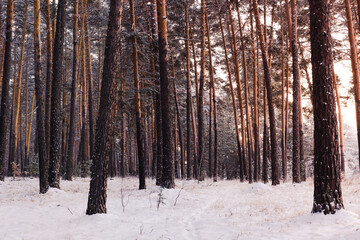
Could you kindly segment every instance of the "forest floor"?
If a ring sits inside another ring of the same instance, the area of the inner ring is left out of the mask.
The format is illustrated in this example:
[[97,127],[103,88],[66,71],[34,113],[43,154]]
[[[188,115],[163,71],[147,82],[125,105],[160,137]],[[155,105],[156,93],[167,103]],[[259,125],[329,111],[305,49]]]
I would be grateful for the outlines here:
[[[342,186],[345,209],[333,215],[311,214],[313,199],[313,180],[309,178],[306,183],[298,184],[286,183],[275,187],[268,184],[256,183],[251,185],[237,181],[222,181],[214,183],[209,179],[204,182],[190,181],[177,181],[175,189],[161,191],[151,180],[147,181],[147,190],[137,191],[138,183],[137,178],[114,179],[108,181],[108,191],[107,214],[89,216],[85,215],[89,185],[89,179],[78,178],[71,182],[61,181],[61,190],[51,189],[44,195],[38,194],[38,180],[27,178],[7,178],[5,182],[0,182],[0,240],[19,239],[30,240],[110,239],[206,239],[317,239],[360,239],[360,175],[356,173],[343,179]],[[123,198],[124,210],[121,204]]]
[[[349,107],[344,109],[344,137],[346,160],[346,175],[343,179],[342,186],[345,210],[340,211],[333,215],[311,214],[313,199],[313,180],[310,175],[305,183],[292,184],[290,180],[277,186],[260,183],[251,184],[241,183],[237,180],[213,182],[210,178],[203,182],[191,181],[176,181],[176,188],[168,190],[158,188],[153,180],[147,179],[147,190],[138,191],[138,180],[133,177],[121,179],[117,178],[108,181],[108,190],[107,213],[90,216],[85,215],[89,186],[89,179],[76,178],[73,182],[61,181],[61,190],[51,188],[47,194],[39,194],[38,178],[6,178],[6,182],[0,182],[0,240],[84,240],[143,239],[200,240],[264,239],[268,240],[275,239],[321,239],[334,240],[342,239],[351,240],[360,239],[360,176],[358,164],[358,152],[353,105],[349,103]],[[306,146],[312,146],[312,124],[304,121],[309,128],[305,129]],[[311,155],[308,155],[308,169],[311,174]]]

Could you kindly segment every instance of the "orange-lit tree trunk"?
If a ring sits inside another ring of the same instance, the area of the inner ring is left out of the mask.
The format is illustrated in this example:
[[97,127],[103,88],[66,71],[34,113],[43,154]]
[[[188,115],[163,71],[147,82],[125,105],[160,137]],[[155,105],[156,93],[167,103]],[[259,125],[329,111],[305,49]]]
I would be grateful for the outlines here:
[[341,104],[340,97],[337,85],[336,76],[334,67],[334,63],[332,67],[332,68],[334,79],[334,86],[336,97],[337,107],[338,113],[339,129],[340,147],[340,152],[341,170],[344,174],[345,172],[345,158],[344,149],[343,132],[342,117]]
[[240,112],[241,122],[242,152],[242,156],[240,159],[240,180],[242,181],[244,180],[244,176],[248,176],[248,171],[246,149],[246,141],[245,130],[246,128],[245,123],[245,119],[243,107],[242,87],[241,85],[240,74],[240,70],[238,58],[237,53],[237,43],[234,25],[232,16],[232,12],[230,7],[230,3],[228,0],[228,11],[229,23],[231,28],[232,50],[233,59],[235,66],[235,75],[237,86],[237,90]]
[[[355,98],[356,117],[357,127],[358,149],[360,149],[360,84],[359,67],[358,57],[357,42],[356,37],[354,33],[354,29],[352,20],[352,16],[350,2],[349,0],[345,0],[346,17],[347,19],[348,33],[350,45],[351,57],[351,61],[353,77],[354,80]],[[360,162],[360,150],[359,151],[359,164]]]
[[254,121],[253,125],[254,131],[254,180],[256,183],[259,179],[260,165],[260,135],[258,119],[259,118],[258,101],[258,76],[257,63],[256,44],[256,40],[254,35],[253,20],[253,15],[251,10],[250,12],[250,23],[252,47],[253,63],[253,93],[254,109],[253,107],[254,112],[253,117]]
[[249,103],[249,93],[248,87],[247,64],[246,59],[245,46],[243,32],[243,27],[241,22],[241,18],[239,10],[239,8],[237,5],[237,14],[239,26],[240,34],[240,39],[242,54],[242,63],[244,78],[244,83],[245,101],[246,123],[246,130],[248,138],[248,170],[248,177],[249,183],[253,182],[252,168],[252,164],[254,148],[253,140],[251,116],[250,114]]

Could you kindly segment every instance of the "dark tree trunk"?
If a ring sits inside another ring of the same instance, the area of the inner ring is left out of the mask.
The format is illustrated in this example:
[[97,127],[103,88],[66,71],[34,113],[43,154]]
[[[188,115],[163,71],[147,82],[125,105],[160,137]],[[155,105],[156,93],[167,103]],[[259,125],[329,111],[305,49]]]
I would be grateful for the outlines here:
[[171,134],[170,99],[169,81],[168,74],[168,52],[167,29],[166,6],[166,0],[157,0],[158,18],[159,40],[159,55],[160,77],[160,86],[161,104],[162,126],[163,147],[162,166],[162,178],[161,185],[166,188],[172,188],[175,186],[174,179],[174,168],[172,146],[171,142],[172,140]]
[[[37,139],[40,146],[46,146],[45,125],[44,107],[43,90],[43,83],[41,75],[41,53],[40,16],[40,0],[36,0],[38,1],[34,1],[34,43],[35,53],[34,57],[35,63],[35,80],[36,102],[37,107],[36,114],[36,123]],[[39,171],[40,189],[40,193],[46,193],[49,187],[48,176],[48,169],[49,163],[46,152],[47,148],[45,147],[39,147]]]
[[300,101],[301,101],[300,87],[301,89],[299,70],[298,54],[297,33],[297,17],[296,0],[291,0],[291,20],[292,24],[291,31],[291,44],[293,64],[293,108],[293,169],[293,183],[301,183],[300,168],[300,117],[301,111],[300,107],[301,105]]
[[116,88],[117,70],[120,53],[120,43],[121,21],[123,5],[123,0],[111,0],[105,52],[104,64],[101,87],[101,94],[99,112],[96,124],[95,145],[95,150],[92,158],[91,175],[90,188],[86,213],[88,215],[100,213],[106,213],[106,194],[108,170],[108,159],[110,144],[110,137],[113,126],[112,125],[112,106],[116,104],[117,86]]
[[205,5],[205,0],[201,0],[201,56],[200,65],[201,67],[199,83],[199,89],[198,112],[198,157],[197,161],[198,167],[197,171],[198,171],[197,175],[199,180],[204,180],[205,176],[205,169],[204,146],[204,141],[203,137],[204,133],[204,108],[203,104],[204,100],[204,95],[205,73],[205,34],[206,30],[205,17],[206,6]]
[[56,25],[56,29],[54,45],[53,62],[52,93],[51,91],[51,114],[50,127],[51,125],[50,134],[50,147],[49,170],[49,183],[50,187],[60,188],[60,177],[59,172],[61,156],[61,144],[62,122],[62,110],[61,101],[63,73],[63,55],[64,37],[64,33],[66,13],[65,14],[66,6],[66,0],[59,0],[58,5]]
[[71,93],[70,114],[69,137],[68,141],[67,158],[66,170],[65,179],[71,181],[72,179],[74,164],[74,154],[75,138],[76,128],[75,124],[76,118],[76,112],[77,92],[78,80],[77,82],[78,54],[78,41],[79,43],[78,34],[78,0],[74,0],[73,25],[73,57],[72,74]]
[[258,6],[256,0],[253,0],[253,4],[255,15],[257,30],[259,36],[261,48],[262,56],[266,86],[267,98],[269,110],[270,127],[271,149],[272,183],[273,186],[279,184],[279,164],[277,160],[278,155],[276,131],[275,112],[272,96],[271,76],[270,71],[269,63],[268,52],[263,35],[263,30],[260,22]]
[[[260,167],[260,139],[258,119],[258,86],[257,64],[256,57],[257,59],[256,52],[256,40],[254,34],[253,19],[253,15],[251,10],[250,14],[251,34],[252,44],[253,66],[253,90],[254,112],[253,117],[254,121],[253,125],[254,131],[254,181],[257,183],[260,177],[258,173],[259,173]],[[251,8],[251,3],[250,6]]]
[[138,65],[137,41],[136,35],[135,16],[134,4],[133,0],[129,0],[131,16],[131,21],[133,33],[134,34],[133,39],[133,60],[134,76],[134,80],[135,98],[134,96],[135,110],[136,132],[137,143],[139,170],[139,189],[146,189],[145,176],[145,167],[146,157],[145,153],[146,149],[144,146],[144,132],[142,120],[140,96],[139,72]]
[[[92,156],[94,152],[95,124],[94,116],[95,116],[94,108],[93,89],[93,77],[92,73],[91,56],[90,42],[89,31],[88,23],[87,12],[85,12],[85,37],[86,59],[87,78],[88,88],[88,112],[89,124],[88,122],[89,128],[89,144],[90,156]],[[86,5],[84,11],[86,11]]]
[[314,95],[314,138],[315,142],[314,177],[314,201],[312,213],[321,212],[325,214],[334,213],[343,207],[341,184],[340,162],[336,110],[336,105],[334,91],[334,85],[332,69],[333,62],[332,59],[332,42],[330,28],[329,0],[314,0],[310,2],[310,21],[311,51],[312,70],[314,86],[313,85]]
[[2,89],[1,101],[0,120],[0,180],[4,182],[5,176],[5,161],[7,137],[8,126],[9,110],[9,85],[11,69],[11,54],[12,36],[13,10],[14,6],[13,4],[13,0],[8,0],[7,3],[6,21],[5,44],[4,64],[3,68]]
[[50,0],[46,0],[46,33],[47,31],[46,40],[47,61],[46,74],[45,96],[45,126],[46,150],[47,157],[49,156],[50,146],[50,129],[51,107],[51,92],[52,74],[53,40],[51,30],[51,21]]
[[[178,169],[178,177],[184,178],[185,174],[184,157],[184,149],[183,144],[184,146],[183,137],[183,133],[182,128],[180,111],[179,102],[177,94],[176,78],[175,71],[174,59],[171,47],[170,46],[171,58],[172,71],[173,83],[174,98],[175,104],[175,110],[176,116],[174,120],[176,124],[177,121],[177,128],[174,128],[176,132],[178,128],[179,133],[180,151],[180,169]],[[175,149],[175,153],[174,153],[176,156],[176,146]],[[175,164],[176,168],[179,164]],[[175,144],[176,142],[176,136],[175,138]]]
[[186,2],[185,11],[186,33],[185,43],[186,53],[186,76],[187,80],[186,91],[187,94],[186,99],[186,118],[187,136],[186,134],[187,149],[186,153],[187,153],[186,157],[187,165],[187,179],[191,179],[193,175],[192,163],[193,159],[192,160],[191,141],[191,133],[192,129],[191,122],[192,102],[191,85],[190,64],[191,66],[190,51],[190,45],[189,41],[190,37],[189,18],[188,6],[189,4],[187,0]]

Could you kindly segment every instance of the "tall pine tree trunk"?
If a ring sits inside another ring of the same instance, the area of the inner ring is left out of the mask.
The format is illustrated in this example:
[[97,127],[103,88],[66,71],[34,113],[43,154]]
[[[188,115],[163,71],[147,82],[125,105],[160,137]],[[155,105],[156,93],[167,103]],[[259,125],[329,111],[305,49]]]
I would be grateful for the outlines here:
[[[45,0],[46,6],[46,53],[47,51],[46,69],[45,102],[45,124],[46,152],[47,156],[49,156],[50,146],[50,129],[51,107],[51,92],[52,74],[53,40],[52,32],[51,31],[51,19],[50,0]],[[78,0],[74,0],[74,6],[76,1]]]
[[[332,43],[330,27],[329,0],[315,0],[310,2],[310,20],[311,52],[312,71],[314,86],[314,132],[315,148],[314,171],[314,201],[312,213],[321,212],[325,214],[334,213],[343,207],[341,184],[338,137],[335,99],[334,94],[334,85],[332,67],[333,63],[332,56]],[[346,1],[348,7],[350,2]]]
[[133,57],[134,79],[134,85],[135,95],[134,99],[135,107],[136,134],[137,142],[138,157],[139,167],[139,189],[146,189],[145,176],[145,161],[146,161],[144,145],[144,131],[142,123],[141,105],[140,98],[139,70],[138,65],[137,41],[136,32],[135,17],[134,0],[129,0],[130,7],[131,19],[132,28],[134,36],[133,37]]
[[66,0],[59,0],[58,5],[57,17],[56,22],[56,29],[54,45],[53,62],[52,89],[51,96],[51,100],[50,141],[49,175],[49,183],[50,187],[60,188],[60,178],[59,171],[61,156],[61,144],[62,122],[62,110],[61,97],[63,85],[63,57],[64,35],[65,24],[66,14]]
[[161,185],[166,188],[172,188],[175,186],[174,179],[174,168],[172,147],[171,140],[172,142],[171,133],[170,100],[170,96],[168,72],[168,52],[167,29],[166,6],[166,0],[157,0],[158,20],[159,42],[159,55],[160,77],[160,85],[161,105],[162,127],[163,146],[162,167],[162,176]]
[[116,82],[117,74],[117,67],[119,60],[120,40],[121,24],[123,4],[123,0],[111,0],[105,52],[103,75],[102,74],[101,94],[99,112],[96,124],[95,145],[95,151],[92,157],[90,189],[88,199],[86,214],[89,215],[100,213],[106,213],[106,196],[108,169],[108,159],[110,144],[110,137],[113,126],[111,110],[112,106],[116,104],[115,100],[117,92]]
[[[35,61],[35,83],[36,103],[37,107],[36,114],[36,122],[37,140],[39,146],[46,146],[45,125],[44,107],[43,90],[43,82],[41,76],[41,49],[40,26],[40,21],[41,17],[40,12],[40,0],[36,0],[34,3],[34,39],[35,53],[34,57]],[[39,147],[39,171],[40,189],[40,193],[46,193],[49,187],[48,176],[48,170],[49,162],[48,155],[46,152],[46,147]],[[28,144],[28,148],[31,146]]]
[[264,71],[265,80],[266,84],[267,99],[269,108],[270,128],[271,145],[272,179],[272,184],[275,185],[279,184],[279,164],[277,160],[277,145],[276,128],[275,115],[275,111],[273,103],[272,94],[271,77],[269,65],[268,52],[265,42],[263,34],[263,29],[260,22],[258,6],[256,0],[253,0],[253,6],[255,14],[256,23],[258,35],[259,37],[262,55]]
[[[213,163],[212,165],[212,160],[209,154],[209,167],[213,166],[213,172],[212,176],[213,176],[215,182],[217,181],[218,169],[218,142],[217,121],[217,107],[216,92],[215,88],[214,71],[212,55],[212,50],[210,34],[210,30],[207,11],[205,16],[206,18],[207,38],[208,42],[209,60],[209,67],[210,83],[212,91],[210,91],[210,95],[209,99],[210,103],[210,107],[212,105],[213,109],[210,113],[210,124],[211,122],[211,118],[213,117],[214,137],[214,148]],[[212,148],[211,144],[212,140],[210,140],[209,153],[212,152]],[[211,132],[212,125],[211,123],[210,126],[209,128]]]
[[185,43],[186,53],[186,76],[187,80],[186,91],[187,94],[186,99],[186,129],[187,127],[186,144],[187,142],[186,148],[187,174],[187,179],[191,179],[193,175],[193,170],[192,166],[193,164],[194,158],[192,158],[191,137],[192,125],[192,120],[191,116],[192,110],[192,105],[191,82],[191,78],[190,67],[191,63],[190,54],[190,36],[189,17],[189,13],[188,9],[189,7],[189,3],[190,2],[186,1],[185,10],[186,35]]
[[349,0],[345,0],[346,18],[347,18],[348,32],[350,45],[352,70],[354,82],[355,96],[355,104],[356,116],[357,128],[357,132],[359,155],[359,164],[360,162],[360,78],[358,57],[357,42],[356,37],[354,33],[354,29],[352,20],[352,16],[350,2]]
[[6,23],[5,44],[4,63],[3,70],[1,102],[0,117],[0,142],[3,144],[0,144],[0,181],[4,181],[5,177],[5,156],[6,152],[7,132],[8,128],[9,108],[9,86],[11,69],[11,57],[12,35],[13,13],[14,4],[12,0],[8,0],[7,2]]

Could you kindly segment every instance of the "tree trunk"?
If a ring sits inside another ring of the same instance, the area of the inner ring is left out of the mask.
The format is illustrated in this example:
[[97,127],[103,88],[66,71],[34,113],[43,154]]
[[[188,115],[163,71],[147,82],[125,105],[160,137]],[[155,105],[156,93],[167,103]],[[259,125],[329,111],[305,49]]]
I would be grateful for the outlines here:
[[[232,73],[230,63],[228,56],[227,48],[227,44],[224,32],[224,30],[222,21],[220,13],[218,15],[221,29],[223,46],[225,53],[225,57],[227,70],[229,83],[231,93],[233,110],[235,127],[237,144],[237,148],[238,152],[237,151],[238,159],[238,163],[241,167],[242,165],[242,155],[241,151],[240,134],[239,130],[238,117],[236,105],[236,101],[233,87],[232,78]],[[230,32],[228,24],[227,25],[228,35],[230,35]],[[240,168],[240,178],[242,173],[241,170],[243,168]],[[219,5],[217,0],[217,5],[219,9],[220,9]]]
[[93,77],[92,73],[91,56],[90,42],[89,31],[87,13],[86,6],[85,4],[84,8],[85,14],[85,39],[86,59],[87,79],[88,85],[87,83],[88,89],[88,105],[89,127],[89,142],[90,156],[92,156],[94,152],[95,125],[94,120],[95,115],[94,108],[94,102],[93,95],[94,97],[93,84]]
[[66,171],[65,178],[67,180],[72,180],[73,171],[74,167],[74,156],[75,136],[76,128],[75,124],[76,118],[76,112],[77,90],[78,82],[77,78],[78,58],[78,45],[79,41],[78,36],[78,0],[74,0],[73,19],[73,57],[72,74],[71,93],[70,114],[69,137],[68,142]]
[[263,30],[260,22],[258,6],[256,0],[253,0],[253,4],[255,15],[257,30],[259,36],[261,49],[264,68],[264,73],[266,85],[267,97],[269,109],[270,126],[271,144],[272,179],[272,184],[275,185],[279,184],[279,164],[277,160],[277,141],[276,132],[275,111],[272,98],[271,76],[270,72],[267,47],[266,46],[263,35]]
[[281,139],[282,157],[282,169],[283,181],[285,182],[287,179],[287,153],[286,144],[285,125],[285,116],[286,118],[285,111],[286,107],[285,98],[285,90],[286,86],[285,77],[285,57],[284,36],[284,29],[283,10],[283,3],[281,0],[280,4],[281,20],[281,67],[282,71],[281,75],[282,79],[282,135]]
[[332,68],[334,79],[334,86],[336,97],[337,107],[338,113],[339,129],[340,147],[340,154],[341,166],[341,170],[344,174],[345,172],[345,156],[344,151],[343,132],[342,117],[341,104],[340,97],[337,85],[336,76],[334,67],[334,63],[332,67]]
[[[34,3],[34,39],[35,53],[34,57],[35,61],[35,81],[36,103],[37,107],[36,114],[36,123],[37,139],[39,146],[46,146],[45,125],[44,121],[45,119],[44,113],[43,86],[43,82],[41,78],[41,53],[40,22],[41,17],[40,12],[40,0],[36,0]],[[48,176],[48,171],[49,161],[47,157],[46,148],[44,147],[39,147],[39,171],[40,189],[40,193],[46,193],[49,187]],[[29,127],[29,139],[30,137],[30,132],[31,132]],[[31,146],[28,144],[28,148]]]
[[198,173],[198,180],[203,181],[205,177],[205,170],[204,145],[204,95],[205,73],[205,35],[206,31],[205,14],[206,8],[205,4],[205,0],[201,0],[201,56],[200,63],[201,71],[200,69],[199,88],[198,113],[198,157],[197,161],[199,169],[197,169]]
[[247,65],[246,58],[245,49],[245,45],[243,37],[243,26],[242,26],[240,14],[238,6],[237,7],[237,13],[239,26],[240,34],[240,38],[242,53],[242,62],[244,78],[245,98],[245,103],[246,121],[246,125],[248,140],[248,146],[249,144],[248,151],[248,177],[249,183],[253,183],[252,168],[252,161],[254,145],[253,144],[252,125],[249,106],[248,87]]
[[7,132],[8,128],[9,108],[9,86],[11,69],[11,55],[12,35],[13,13],[14,3],[13,5],[13,0],[8,0],[7,3],[6,22],[5,45],[4,63],[3,70],[1,102],[0,119],[0,142],[3,144],[0,144],[0,181],[4,181],[5,177],[5,156],[6,152]]
[[[210,103],[210,107],[212,105],[213,108],[214,109],[210,110],[209,118],[210,116],[210,122],[209,133],[211,133],[212,124],[211,123],[211,119],[213,116],[214,138],[214,151],[213,160],[212,162],[212,157],[210,155],[211,150],[212,152],[212,148],[211,144],[212,140],[209,136],[209,167],[213,167],[210,171],[210,176],[213,176],[215,182],[217,181],[218,169],[218,144],[217,121],[217,109],[216,92],[215,88],[214,71],[212,55],[212,50],[210,34],[210,30],[207,11],[205,11],[206,22],[207,34],[208,45],[209,57],[209,64],[210,88],[212,91],[210,89],[210,95],[209,99]],[[213,173],[211,175],[211,171],[212,169]]]
[[300,166],[300,121],[301,115],[300,117],[301,111],[300,107],[301,105],[301,97],[300,90],[301,87],[299,71],[298,55],[297,32],[297,17],[296,0],[291,0],[291,44],[293,64],[292,63],[293,69],[293,165],[293,183],[301,183]]
[[49,183],[50,187],[60,188],[60,178],[59,171],[61,155],[61,150],[60,152],[61,144],[62,120],[62,115],[61,96],[62,92],[63,58],[64,32],[65,24],[66,12],[65,14],[66,6],[66,0],[59,0],[58,5],[55,39],[54,43],[53,64],[52,88],[51,99],[51,114],[50,127],[51,125],[50,134],[50,147],[49,170]]
[[91,175],[90,188],[86,213],[88,215],[99,213],[106,213],[106,194],[108,170],[108,159],[110,144],[110,137],[113,126],[112,127],[111,111],[112,107],[115,103],[115,95],[117,92],[116,82],[117,74],[117,66],[119,58],[119,51],[122,13],[123,5],[123,1],[111,0],[105,52],[103,75],[102,77],[100,105],[96,126],[95,143],[95,151],[92,157]]
[[[191,128],[191,124],[193,119],[191,119],[192,107],[191,81],[190,68],[191,63],[190,54],[190,42],[189,44],[190,38],[189,17],[188,6],[189,8],[189,3],[190,2],[186,1],[185,10],[186,33],[185,47],[186,49],[186,75],[187,81],[186,90],[187,94],[186,99],[186,118],[187,136],[186,134],[187,149],[186,153],[187,153],[186,157],[187,165],[187,178],[188,180],[192,178],[193,174],[193,170],[192,165],[194,159],[192,158],[191,143],[191,133],[192,129]],[[194,147],[196,146],[194,143]]]
[[175,186],[174,179],[174,168],[172,147],[171,140],[171,128],[170,105],[168,69],[168,52],[167,29],[166,6],[166,0],[157,0],[158,19],[159,39],[159,55],[160,77],[160,86],[161,104],[162,126],[163,147],[162,166],[162,178],[161,185],[166,188],[172,188]]
[[[176,121],[177,121],[177,127],[179,132],[180,152],[180,163],[181,167],[179,172],[181,173],[181,177],[182,179],[185,175],[184,158],[184,149],[182,125],[181,123],[179,103],[177,93],[176,81],[175,68],[173,55],[171,47],[170,46],[171,60],[172,68],[173,86],[175,105],[176,116],[178,116],[173,120]],[[175,149],[175,154],[176,152],[176,147]]]
[[359,155],[359,164],[360,162],[360,81],[358,57],[357,42],[354,32],[350,3],[350,1],[349,0],[345,0],[346,18],[347,18],[348,32],[350,45],[351,55],[352,70],[354,82],[355,96],[356,119],[357,125],[357,132]]
[[[314,86],[314,133],[315,147],[314,170],[314,201],[312,213],[321,212],[325,214],[331,213],[333,214],[338,210],[344,207],[342,197],[339,154],[338,135],[335,100],[334,93],[334,85],[332,69],[333,62],[332,59],[332,43],[330,27],[329,5],[328,0],[319,0],[315,1],[310,1],[310,21],[311,51],[312,70]],[[346,6],[350,7],[348,0],[346,0]]]
[[[51,28],[51,19],[50,0],[45,0],[46,8],[46,53],[47,51],[46,69],[45,102],[45,127],[46,151],[47,157],[49,156],[50,148],[50,129],[51,107],[51,93],[52,75],[53,41],[54,40],[52,35]],[[76,1],[78,0],[74,0],[74,6]],[[54,19],[56,18],[53,15]]]
[[258,74],[256,55],[256,40],[254,35],[253,22],[253,15],[251,10],[250,13],[251,35],[252,44],[253,66],[253,90],[254,112],[253,116],[254,122],[254,172],[254,182],[258,182],[260,175],[259,177],[260,165],[260,134],[258,120],[259,111],[258,108],[258,77],[257,72]]
[[134,34],[133,39],[133,57],[134,79],[134,84],[135,94],[134,98],[135,110],[136,132],[138,156],[139,170],[139,189],[146,189],[145,176],[145,163],[146,159],[144,145],[144,131],[142,123],[141,104],[140,96],[139,73],[138,63],[137,42],[136,30],[135,19],[135,15],[134,4],[133,0],[129,0],[131,17],[131,21],[133,33]]
[[237,86],[237,91],[239,104],[241,121],[242,151],[242,156],[240,159],[240,180],[244,182],[244,176],[246,177],[248,175],[248,171],[246,149],[246,141],[245,130],[246,130],[244,113],[243,106],[242,88],[241,84],[240,75],[240,70],[238,58],[237,53],[237,42],[236,38],[234,25],[233,21],[232,14],[230,7],[230,2],[228,2],[228,14],[230,26],[231,27],[232,49],[233,60],[235,65],[235,75]]

